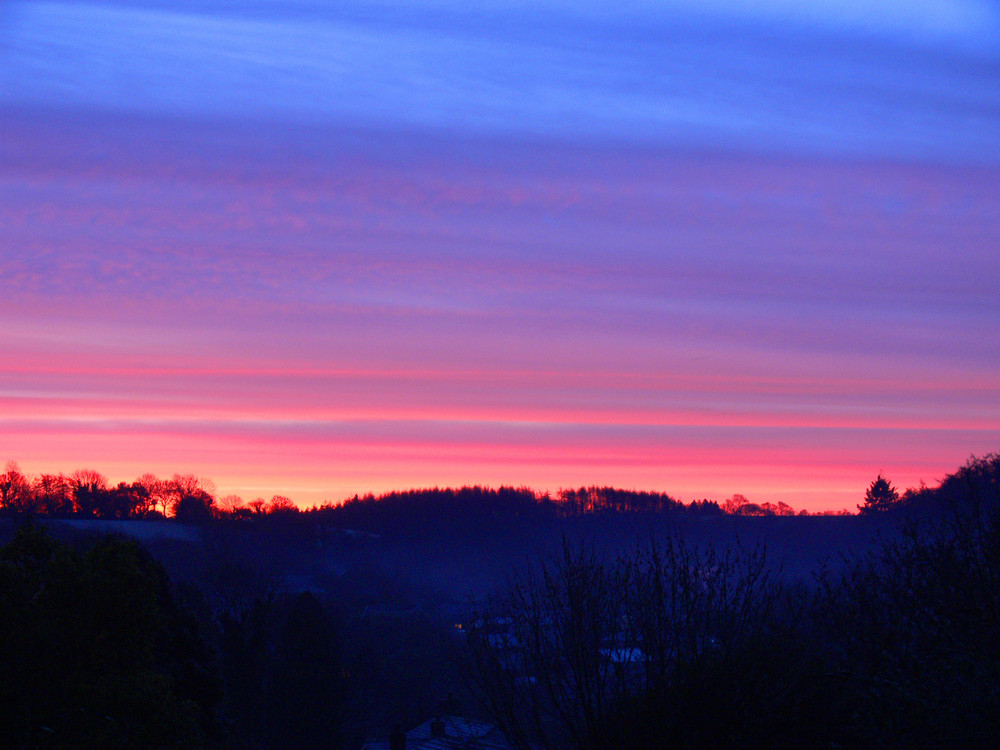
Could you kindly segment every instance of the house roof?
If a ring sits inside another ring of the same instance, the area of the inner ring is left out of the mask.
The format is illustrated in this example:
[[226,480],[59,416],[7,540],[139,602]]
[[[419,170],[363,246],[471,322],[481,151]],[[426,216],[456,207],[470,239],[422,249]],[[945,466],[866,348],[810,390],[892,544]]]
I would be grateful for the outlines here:
[[[406,750],[511,750],[511,746],[496,726],[488,722],[452,715],[439,716],[444,725],[444,736],[434,737],[432,725],[436,719],[426,721],[406,733]],[[389,743],[385,741],[368,741],[363,750],[389,750]]]

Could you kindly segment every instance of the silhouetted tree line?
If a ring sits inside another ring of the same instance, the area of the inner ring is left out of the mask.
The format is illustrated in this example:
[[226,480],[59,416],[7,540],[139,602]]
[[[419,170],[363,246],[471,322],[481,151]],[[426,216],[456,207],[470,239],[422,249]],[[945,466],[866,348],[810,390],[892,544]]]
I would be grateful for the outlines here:
[[943,478],[938,486],[931,488],[923,484],[918,488],[909,488],[901,494],[893,510],[905,510],[917,514],[937,514],[943,512],[950,516],[960,515],[970,509],[989,507],[1000,501],[1000,453],[991,453],[980,457],[972,456],[961,468]]
[[709,516],[727,513],[743,515],[795,515],[787,504],[753,504],[738,494],[721,506],[712,500],[700,500],[685,504],[664,493],[593,486],[560,490],[554,497],[548,492],[540,493],[524,487],[480,487],[419,489],[355,496],[338,505],[330,503],[301,512],[287,496],[274,495],[269,502],[260,497],[248,502],[234,495],[217,498],[212,481],[187,474],[175,474],[166,480],[146,473],[134,481],[112,485],[102,473],[85,468],[69,474],[42,474],[31,479],[22,473],[16,463],[9,461],[0,477],[0,511],[19,514],[106,519],[156,519],[170,517],[189,522],[207,522],[213,519],[248,521],[285,518],[305,513],[312,520],[374,530],[397,525],[415,529],[460,518],[469,523],[523,522],[528,519],[547,520],[606,514],[681,514]]
[[[738,493],[720,503],[706,498],[685,504],[665,493],[596,486],[564,489],[555,494],[537,492],[525,487],[479,487],[417,489],[359,496],[301,511],[287,496],[275,495],[269,500],[259,498],[246,502],[236,494],[217,498],[212,481],[189,474],[177,474],[165,479],[147,473],[130,483],[111,484],[103,474],[86,468],[68,474],[42,474],[33,478],[24,475],[12,460],[0,475],[0,513],[107,519],[157,519],[169,517],[188,522],[206,522],[216,519],[243,521],[278,520],[298,516],[322,523],[336,523],[374,532],[396,526],[415,529],[460,518],[469,523],[492,524],[530,519],[547,520],[616,514],[683,515],[701,517],[732,515],[757,517],[811,515],[784,502],[755,503]],[[945,478],[939,488],[910,488],[901,494],[880,474],[869,487],[858,512],[869,513],[938,507],[949,495],[968,493],[970,481],[977,493],[995,491],[993,485],[979,487],[983,476],[996,474],[998,458],[994,453],[981,458],[972,457],[967,465]],[[818,515],[849,515],[847,510]]]
[[629,490],[595,486],[561,490],[554,496],[549,493],[538,493],[528,488],[467,486],[458,489],[446,488],[421,489],[375,495],[355,496],[338,505],[329,504],[304,512],[330,524],[375,533],[419,533],[425,530],[446,528],[450,525],[469,530],[478,528],[495,529],[505,526],[524,526],[531,523],[541,527],[572,518],[633,515],[671,515],[690,517],[716,517],[728,512],[746,515],[796,515],[785,503],[756,505],[731,509],[731,500],[724,507],[712,500],[699,500],[685,504],[664,493]]
[[[687,506],[664,493],[655,492],[623,490],[610,487],[599,487],[593,486],[576,489],[563,489],[558,494],[557,509],[561,516],[576,516],[592,513],[663,513],[683,511]],[[710,512],[707,506],[698,505],[695,510],[701,512]]]
[[477,694],[517,748],[818,748],[948,747],[993,748],[1000,728],[1000,457],[974,458],[935,488],[909,493],[935,511],[924,516],[900,514],[901,532],[884,538],[875,550],[852,558],[842,574],[819,573],[817,587],[790,586],[771,575],[764,549],[695,547],[679,537],[647,544],[613,558],[599,555],[590,547],[564,544],[562,552],[521,573],[467,624],[467,675]]
[[[268,501],[260,498],[247,502],[234,494],[217,499],[213,482],[190,474],[175,474],[167,480],[146,473],[131,483],[121,482],[113,487],[105,476],[89,468],[66,474],[43,474],[31,479],[22,473],[15,462],[9,462],[0,476],[0,513],[107,519],[153,519],[169,517],[188,522],[208,522],[214,519],[312,525],[336,525],[380,534],[398,529],[414,532],[458,523],[468,529],[535,522],[543,524],[561,519],[606,515],[672,515],[696,517],[731,515],[756,517],[810,515],[783,502],[754,503],[738,493],[721,503],[705,499],[684,504],[665,493],[592,486],[561,490],[554,496],[524,487],[479,487],[417,489],[355,496],[339,504],[328,503],[302,512],[287,496],[275,495]],[[890,512],[935,512],[967,496],[996,497],[996,477],[1000,470],[1000,454],[989,454],[980,458],[974,457],[935,487],[911,488],[900,494],[881,473],[870,485],[858,510],[863,514]]]
[[108,519],[139,519],[162,518],[170,515],[184,521],[198,521],[211,519],[215,512],[214,486],[211,481],[190,475],[175,474],[170,479],[161,479],[151,474],[145,474],[131,483],[121,482],[112,486],[105,475],[90,469],[82,469],[69,474],[42,474],[32,479],[23,474],[16,463],[11,460],[0,475],[0,509],[19,514]]

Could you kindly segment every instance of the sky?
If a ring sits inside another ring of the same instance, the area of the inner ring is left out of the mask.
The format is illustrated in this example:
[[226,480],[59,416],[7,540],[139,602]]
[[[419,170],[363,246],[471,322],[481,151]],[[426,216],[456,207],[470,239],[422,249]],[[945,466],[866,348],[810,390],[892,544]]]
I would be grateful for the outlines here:
[[664,491],[684,501],[733,495],[813,510],[854,508],[880,471],[901,488],[937,480],[969,458],[1000,449],[1000,6],[985,0],[920,0],[888,6],[874,0],[675,0],[612,2],[406,0],[165,0],[45,2],[0,1],[0,460],[14,459],[30,474],[95,468],[116,481],[180,472],[211,477],[220,495],[289,496],[301,506],[408,487],[507,484],[549,490],[593,484]]

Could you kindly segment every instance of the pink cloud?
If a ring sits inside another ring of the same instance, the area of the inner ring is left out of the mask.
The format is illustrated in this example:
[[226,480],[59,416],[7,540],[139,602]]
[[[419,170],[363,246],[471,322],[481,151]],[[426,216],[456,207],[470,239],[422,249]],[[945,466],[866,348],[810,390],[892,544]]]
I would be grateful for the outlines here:
[[996,168],[811,159],[469,139],[460,149],[427,135],[310,130],[244,133],[219,125],[11,113],[0,141],[0,256],[0,349],[0,455],[64,471],[81,462],[130,476],[147,470],[198,471],[229,487],[262,487],[308,499],[409,484],[526,483],[546,488],[591,483],[639,486],[694,496],[739,492],[774,500],[802,491],[812,507],[837,504],[872,472],[893,467],[901,485],[942,474],[976,451],[996,450],[1000,310],[994,288],[1000,268],[992,239],[1000,234]]

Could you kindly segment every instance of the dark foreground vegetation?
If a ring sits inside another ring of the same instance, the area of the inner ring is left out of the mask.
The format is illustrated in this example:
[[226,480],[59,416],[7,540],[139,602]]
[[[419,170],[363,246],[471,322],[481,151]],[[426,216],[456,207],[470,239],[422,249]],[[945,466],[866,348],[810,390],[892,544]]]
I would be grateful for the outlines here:
[[476,693],[518,748],[942,748],[954,743],[967,748],[993,748],[1000,731],[1000,526],[993,514],[984,522],[967,516],[946,528],[910,527],[874,555],[852,560],[842,577],[820,577],[817,589],[790,587],[768,572],[763,548],[696,548],[677,538],[649,543],[609,560],[587,547],[567,547],[538,570],[517,577],[469,627],[467,656]]
[[[281,498],[246,506],[214,497],[210,484],[190,477],[136,482],[147,490],[112,488],[98,474],[40,496],[38,479],[19,482],[8,465],[0,541],[0,747],[360,748],[368,738],[387,740],[394,725],[415,726],[441,710],[491,720],[517,748],[751,748],[994,747],[1000,721],[1000,455],[971,460],[936,487],[898,492],[881,477],[872,483],[856,517],[804,517],[736,499],[683,506],[665,495],[592,488],[546,497],[527,490],[474,488],[396,493],[300,512]],[[107,496],[145,496],[146,511],[105,513]],[[131,518],[114,529],[142,541],[106,534],[108,520]],[[25,506],[25,484],[36,500]]]
[[82,551],[52,540],[38,527],[28,523],[0,553],[0,746],[8,748],[50,747],[123,748],[130,747],[207,746],[221,739],[214,711],[222,690],[208,647],[198,633],[196,620],[178,605],[163,567],[134,542],[108,536]]

